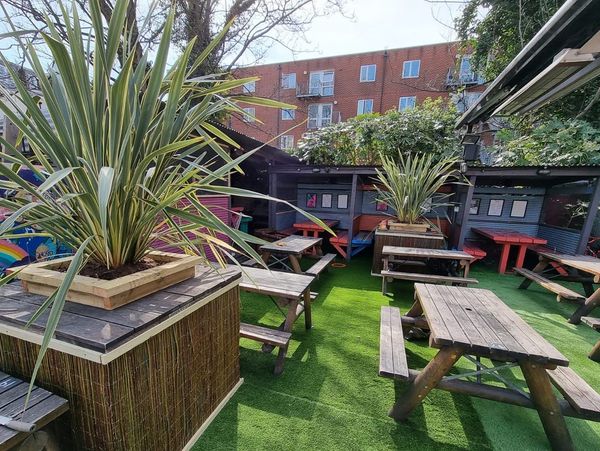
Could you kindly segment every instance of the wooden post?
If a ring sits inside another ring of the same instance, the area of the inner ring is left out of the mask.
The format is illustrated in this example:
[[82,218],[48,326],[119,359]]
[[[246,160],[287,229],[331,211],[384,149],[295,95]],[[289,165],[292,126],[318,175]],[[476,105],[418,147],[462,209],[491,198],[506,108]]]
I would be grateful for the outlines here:
[[346,252],[346,260],[350,261],[352,253],[352,239],[354,235],[354,231],[353,229],[355,212],[356,198],[357,184],[358,180],[358,176],[355,172],[352,177],[352,183],[350,204],[349,213],[348,241]]
[[464,203],[462,206],[462,213],[461,220],[459,237],[457,245],[457,249],[462,250],[468,228],[468,224],[469,214],[471,203],[473,197],[474,189],[476,181],[476,176],[472,176],[468,179],[470,184],[468,188],[466,198]]
[[[269,228],[276,230],[277,203],[273,201],[269,201],[268,210],[269,219],[268,217]],[[277,174],[273,173],[269,173],[269,195],[274,198],[277,198]]]
[[600,203],[600,178],[596,178],[596,182],[594,186],[593,194],[591,200],[589,204],[587,215],[580,235],[580,240],[577,249],[577,254],[584,254],[587,248],[587,246],[591,232],[598,210]]
[[420,404],[427,395],[448,372],[463,353],[463,350],[458,347],[443,347],[419,374],[409,386],[407,390],[396,402],[390,411],[388,415],[398,421],[406,419],[411,412]]
[[564,418],[558,401],[554,393],[548,376],[544,367],[527,361],[521,361],[520,365],[531,394],[532,401],[535,405],[547,436],[550,442],[552,449],[564,451],[574,450],[573,444]]
[[307,288],[303,295],[304,297],[304,306],[305,324],[305,328],[307,329],[311,329],[312,327],[311,301],[311,299],[310,288],[311,287]]

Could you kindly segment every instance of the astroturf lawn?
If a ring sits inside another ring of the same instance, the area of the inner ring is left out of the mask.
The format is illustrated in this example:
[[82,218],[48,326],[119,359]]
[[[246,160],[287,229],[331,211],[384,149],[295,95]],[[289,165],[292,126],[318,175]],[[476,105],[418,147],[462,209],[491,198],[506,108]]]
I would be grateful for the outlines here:
[[[412,283],[392,282],[393,297],[383,296],[380,291],[380,279],[370,275],[370,254],[356,257],[346,268],[333,268],[312,286],[319,294],[313,305],[313,328],[306,332],[302,316],[295,324],[283,374],[277,377],[272,374],[275,354],[260,353],[260,344],[245,340],[241,341],[241,374],[245,382],[195,445],[194,450],[375,450],[398,449],[414,450],[469,449],[525,450],[548,449],[549,445],[536,412],[529,409],[437,390],[432,391],[406,422],[396,423],[386,414],[404,385],[378,376],[379,354],[379,315],[381,305],[399,306],[404,314],[413,301]],[[472,270],[472,276],[480,281],[479,287],[490,289],[570,360],[570,366],[600,392],[600,364],[587,359],[587,354],[600,335],[585,325],[572,326],[566,320],[576,307],[570,303],[556,303],[554,295],[534,284],[526,291],[517,289],[521,279],[511,275],[500,276],[479,261]],[[268,298],[242,292],[242,321],[276,327],[284,318]],[[600,424],[569,418],[567,423],[576,448],[582,450],[600,449]],[[406,341],[408,363],[411,368],[423,368],[436,352],[423,340]],[[505,374],[519,384],[522,377],[519,370],[508,370]],[[459,368],[472,371],[473,366],[461,359]],[[581,286],[570,284],[570,288],[582,293]]]

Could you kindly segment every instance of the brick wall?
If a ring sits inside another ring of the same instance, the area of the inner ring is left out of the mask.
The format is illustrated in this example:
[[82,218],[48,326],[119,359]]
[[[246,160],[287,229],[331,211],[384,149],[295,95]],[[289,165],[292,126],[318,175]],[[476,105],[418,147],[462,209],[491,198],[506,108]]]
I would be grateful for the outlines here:
[[[257,66],[237,70],[236,77],[259,76],[260,80],[255,83],[257,96],[275,99],[297,106],[295,120],[281,120],[281,110],[256,106],[256,116],[260,122],[247,123],[237,117],[231,117],[229,125],[237,131],[262,141],[268,141],[279,134],[294,135],[294,145],[307,130],[307,124],[302,124],[307,118],[308,105],[314,103],[333,103],[333,121],[346,120],[356,115],[358,101],[362,99],[373,99],[373,112],[384,112],[398,107],[400,97],[416,97],[416,102],[421,103],[425,98],[449,97],[450,91],[446,84],[449,69],[456,67],[458,43],[444,43],[424,46],[322,58]],[[307,89],[310,71],[334,70],[334,95],[303,99],[297,98],[296,89],[281,89],[281,74],[296,73],[296,85]],[[402,78],[403,62],[411,60],[420,60],[420,69],[418,78]],[[374,82],[360,82],[360,71],[361,65],[376,64],[376,76]],[[471,86],[468,91],[483,91],[483,86]],[[279,141],[271,143],[279,147]]]

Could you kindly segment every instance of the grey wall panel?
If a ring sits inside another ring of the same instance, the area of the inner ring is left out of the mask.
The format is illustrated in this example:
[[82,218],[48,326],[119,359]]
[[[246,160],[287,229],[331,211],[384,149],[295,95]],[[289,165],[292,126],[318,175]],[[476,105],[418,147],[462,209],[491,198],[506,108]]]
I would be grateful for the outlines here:
[[547,240],[548,241],[547,246],[561,252],[574,254],[576,252],[580,237],[580,232],[541,225],[539,226],[538,236]]

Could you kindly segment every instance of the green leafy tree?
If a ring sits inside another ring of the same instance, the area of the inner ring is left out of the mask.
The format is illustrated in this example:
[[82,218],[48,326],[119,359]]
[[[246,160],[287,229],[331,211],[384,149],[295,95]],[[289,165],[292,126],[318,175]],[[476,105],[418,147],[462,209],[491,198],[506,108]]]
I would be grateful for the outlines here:
[[557,165],[561,166],[572,165],[600,164],[600,130],[586,121],[575,119],[563,120],[559,118],[552,118],[548,120],[520,124],[516,127],[508,127],[498,132],[496,137],[498,142],[495,147],[498,163],[505,165]]
[[303,138],[295,152],[302,160],[312,164],[347,165],[377,165],[381,163],[380,155],[386,155],[396,159],[399,151],[405,154],[416,152],[431,153],[438,155],[450,155],[457,154],[460,148],[454,125],[457,115],[454,105],[441,98],[433,100],[428,98],[421,104],[412,109],[401,111],[390,110],[383,115],[375,114],[361,115],[344,122],[316,130]]
[[[494,80],[501,72],[557,11],[564,4],[564,0],[467,0],[461,14],[456,21],[455,27],[464,46],[472,51],[472,62],[476,70],[484,75],[487,80]],[[596,126],[600,125],[600,80],[590,83],[567,96],[559,102],[550,105],[535,113],[536,118],[551,119],[555,117],[566,119],[575,117],[587,120]]]

